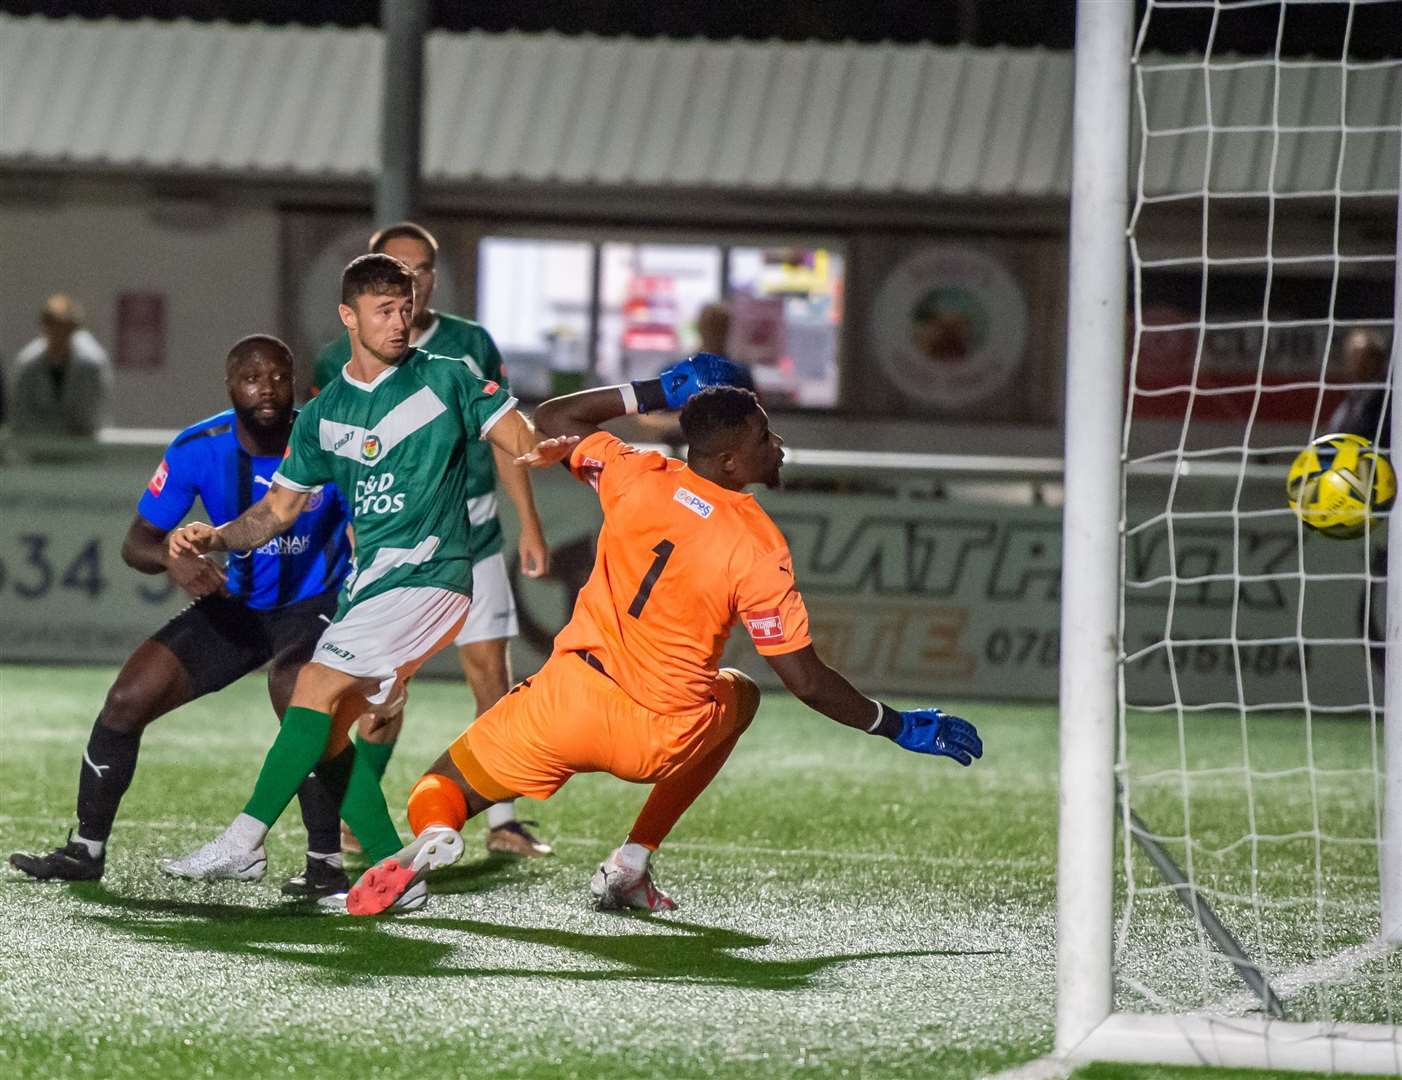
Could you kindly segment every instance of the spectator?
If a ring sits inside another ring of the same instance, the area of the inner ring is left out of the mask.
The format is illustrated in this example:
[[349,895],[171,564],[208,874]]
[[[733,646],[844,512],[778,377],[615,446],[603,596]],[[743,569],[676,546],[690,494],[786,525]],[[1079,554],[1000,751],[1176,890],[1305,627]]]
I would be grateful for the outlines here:
[[[723,302],[712,302],[704,306],[698,314],[696,325],[700,345],[698,351],[715,354],[739,363],[729,356],[727,346],[731,324],[731,313],[729,305]],[[744,380],[736,384],[746,389],[755,390],[752,376],[747,365],[741,364],[744,369]]]
[[113,375],[107,353],[90,332],[82,328],[83,310],[75,300],[65,294],[55,294],[46,301],[40,313],[41,335],[23,347],[16,360],[9,406],[13,431],[19,434],[63,434],[90,437],[109,422]]
[[1330,416],[1328,432],[1360,435],[1374,442],[1379,449],[1386,450],[1390,448],[1391,409],[1388,401],[1387,384],[1389,380],[1389,353],[1384,337],[1379,331],[1369,328],[1354,328],[1345,337],[1341,348],[1344,372],[1348,380],[1356,385]]

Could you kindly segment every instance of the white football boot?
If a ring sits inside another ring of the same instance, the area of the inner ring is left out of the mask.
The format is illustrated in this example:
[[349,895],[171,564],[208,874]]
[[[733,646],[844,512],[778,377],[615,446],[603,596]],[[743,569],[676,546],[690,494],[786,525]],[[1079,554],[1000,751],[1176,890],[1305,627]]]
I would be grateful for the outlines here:
[[461,857],[464,849],[463,840],[457,831],[446,826],[430,826],[405,848],[367,870],[351,889],[346,898],[346,909],[349,914],[359,916],[374,915],[386,912],[408,912],[423,907],[428,896],[424,879],[429,872],[451,865]]
[[168,876],[195,881],[231,880],[255,882],[263,879],[267,865],[266,851],[262,842],[251,848],[230,839],[227,833],[182,858],[161,861],[160,870]]
[[622,865],[618,860],[616,851],[602,862],[591,878],[590,889],[596,903],[596,909],[602,911],[640,910],[655,913],[676,910],[677,904],[670,896],[657,887],[651,876],[650,867],[639,870]]

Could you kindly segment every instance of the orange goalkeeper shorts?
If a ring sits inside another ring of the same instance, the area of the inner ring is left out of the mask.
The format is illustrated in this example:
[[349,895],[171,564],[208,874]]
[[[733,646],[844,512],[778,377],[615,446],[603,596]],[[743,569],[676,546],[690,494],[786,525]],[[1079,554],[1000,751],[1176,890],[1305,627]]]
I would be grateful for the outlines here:
[[656,713],[635,703],[612,680],[585,661],[580,653],[554,654],[537,674],[517,685],[471,725],[449,748],[453,760],[470,784],[484,797],[497,800],[517,795],[545,799],[559,789],[573,774],[604,771],[626,781],[655,784],[703,757],[737,730],[738,714],[736,685],[730,672],[720,671],[713,686],[713,699],[687,712],[671,714]]

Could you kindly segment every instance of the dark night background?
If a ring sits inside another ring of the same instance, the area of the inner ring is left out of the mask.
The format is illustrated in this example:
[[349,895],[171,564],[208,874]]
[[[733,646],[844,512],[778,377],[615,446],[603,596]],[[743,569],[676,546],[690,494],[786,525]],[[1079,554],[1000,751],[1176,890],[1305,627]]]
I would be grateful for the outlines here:
[[[839,41],[959,43],[1069,49],[1074,42],[1075,0],[776,0],[546,0],[438,0],[431,5],[434,27],[457,31],[553,31],[575,34]],[[286,24],[358,26],[378,23],[378,0],[2,0],[0,9],[15,14],[174,18]],[[1349,4],[1327,2],[1289,6],[1280,45],[1287,55],[1340,56]],[[1237,7],[1229,3],[1217,23],[1214,52],[1273,53],[1280,21],[1277,5]],[[1348,53],[1359,60],[1402,55],[1402,3],[1355,4]],[[1152,22],[1146,48],[1168,52],[1201,51],[1210,26],[1210,12],[1159,9]],[[1142,14],[1146,0],[1135,0]]]

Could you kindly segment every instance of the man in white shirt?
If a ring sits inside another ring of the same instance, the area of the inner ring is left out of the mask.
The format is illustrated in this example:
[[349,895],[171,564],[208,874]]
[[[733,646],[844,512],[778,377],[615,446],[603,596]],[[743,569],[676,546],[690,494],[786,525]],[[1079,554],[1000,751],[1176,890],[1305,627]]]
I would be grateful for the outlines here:
[[113,372],[107,353],[90,332],[82,328],[84,311],[76,301],[64,294],[55,294],[46,301],[40,313],[41,335],[24,347],[15,361],[9,407],[12,429],[18,434],[64,434],[89,438],[110,421]]

